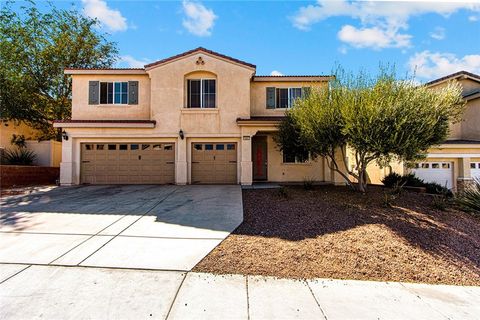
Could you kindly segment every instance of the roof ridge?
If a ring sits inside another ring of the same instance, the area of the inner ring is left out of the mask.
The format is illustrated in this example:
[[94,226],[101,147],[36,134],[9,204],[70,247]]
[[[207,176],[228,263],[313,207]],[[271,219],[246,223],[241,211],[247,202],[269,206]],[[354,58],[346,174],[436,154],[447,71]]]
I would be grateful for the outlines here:
[[200,46],[194,49],[186,51],[182,53],[163,59],[147,64],[143,67],[148,68],[168,62],[194,53],[200,51],[225,59],[229,60],[233,62],[247,66],[256,69],[256,65],[237,59],[205,48]]
[[456,72],[433,80],[426,83],[425,85],[429,85],[437,83],[448,79],[457,77],[461,75],[466,75],[476,79],[480,82],[480,75],[479,75],[463,70]]

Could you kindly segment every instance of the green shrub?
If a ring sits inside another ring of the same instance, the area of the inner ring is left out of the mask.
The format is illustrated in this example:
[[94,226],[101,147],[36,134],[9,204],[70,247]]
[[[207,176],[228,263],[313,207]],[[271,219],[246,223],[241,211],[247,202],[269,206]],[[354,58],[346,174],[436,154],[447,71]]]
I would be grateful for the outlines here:
[[303,186],[305,190],[312,190],[314,186],[314,179],[312,178],[304,178],[303,182]]
[[445,195],[446,197],[450,197],[454,194],[445,186],[443,186],[437,183],[431,182],[427,183],[425,183],[426,192],[430,194],[432,194]]
[[382,183],[387,187],[392,188],[397,190],[402,188],[403,186],[412,187],[422,187],[426,188],[426,192],[432,194],[444,195],[453,196],[452,192],[447,188],[437,183],[431,182],[426,182],[421,179],[416,177],[414,173],[410,173],[402,176],[397,173],[393,172],[386,176],[382,179]]
[[464,191],[459,193],[457,197],[457,202],[464,210],[474,212],[480,216],[480,179],[474,179],[473,184],[467,187]]
[[36,154],[32,151],[22,148],[21,149],[5,150],[3,153],[2,160],[1,162],[5,164],[14,165],[32,165],[36,158]]
[[395,186],[397,186],[401,185],[402,180],[402,176],[394,171],[386,176],[381,180],[383,184],[387,187],[392,188]]
[[425,187],[425,182],[421,179],[417,177],[416,177],[414,173],[410,173],[408,174],[403,176],[404,181],[406,186],[415,187]]
[[279,195],[284,198],[287,199],[291,196],[290,195],[288,188],[284,186],[281,186],[278,190]]

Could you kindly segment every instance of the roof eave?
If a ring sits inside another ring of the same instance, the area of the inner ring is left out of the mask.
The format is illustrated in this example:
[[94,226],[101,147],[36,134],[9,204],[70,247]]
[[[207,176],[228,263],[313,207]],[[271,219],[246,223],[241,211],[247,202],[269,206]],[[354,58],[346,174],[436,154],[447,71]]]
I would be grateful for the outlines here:
[[113,69],[66,69],[64,70],[64,74],[69,75],[90,75],[94,74],[99,75],[108,75],[112,74],[119,75],[125,74],[126,75],[145,75],[147,74],[145,70],[146,69],[115,69],[111,68]]

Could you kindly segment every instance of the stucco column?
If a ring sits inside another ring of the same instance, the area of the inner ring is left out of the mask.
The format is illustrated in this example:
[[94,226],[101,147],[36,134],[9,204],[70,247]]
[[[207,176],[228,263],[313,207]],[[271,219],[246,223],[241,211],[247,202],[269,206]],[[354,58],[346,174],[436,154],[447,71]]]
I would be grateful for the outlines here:
[[177,145],[176,143],[177,148],[175,166],[175,181],[177,185],[183,185],[187,184],[188,180],[188,176],[187,155],[187,139],[177,139]]
[[60,164],[60,185],[70,185],[74,184],[75,166],[73,156],[73,151],[74,139],[70,137],[68,140],[62,140],[62,160]]
[[243,185],[251,185],[253,181],[253,167],[251,155],[252,151],[251,141],[253,134],[242,128],[241,147],[241,174],[240,183]]
[[468,157],[464,157],[466,158],[459,158],[458,163],[459,164],[457,182],[457,191],[461,191],[465,189],[473,180],[471,176],[470,158]]

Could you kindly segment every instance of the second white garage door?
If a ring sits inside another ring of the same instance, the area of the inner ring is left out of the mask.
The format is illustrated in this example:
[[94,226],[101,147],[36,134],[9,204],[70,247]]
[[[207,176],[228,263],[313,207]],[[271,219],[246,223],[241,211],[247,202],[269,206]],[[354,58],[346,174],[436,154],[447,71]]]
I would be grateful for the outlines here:
[[471,162],[471,177],[474,178],[479,179],[480,181],[480,162]]
[[175,181],[175,143],[85,143],[81,145],[81,183],[102,184],[173,184]]
[[193,143],[192,146],[191,179],[193,184],[197,183],[202,184],[237,184],[237,143]]
[[411,171],[418,177],[426,182],[434,182],[444,186],[446,185],[449,190],[453,187],[453,163],[449,162],[424,162],[416,164],[416,168]]

